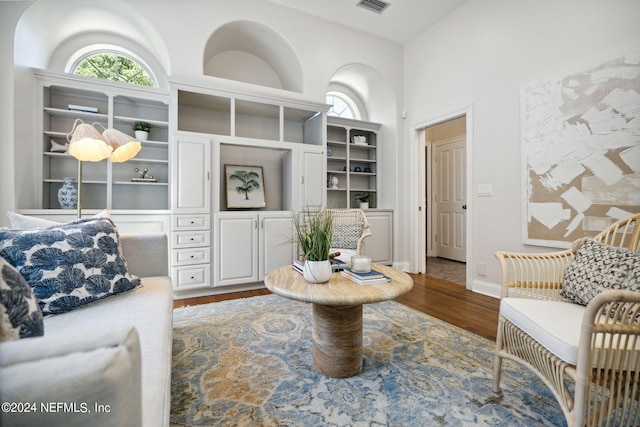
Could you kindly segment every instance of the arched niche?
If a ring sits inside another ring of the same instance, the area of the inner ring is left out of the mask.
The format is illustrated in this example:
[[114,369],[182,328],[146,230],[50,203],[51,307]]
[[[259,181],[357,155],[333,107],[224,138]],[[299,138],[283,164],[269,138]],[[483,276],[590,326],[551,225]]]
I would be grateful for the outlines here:
[[210,76],[302,93],[303,87],[302,69],[295,52],[286,40],[268,27],[258,23],[246,21],[236,21],[225,25],[216,30],[207,41],[203,57],[203,74]]
[[357,103],[361,102],[360,108],[364,107],[366,120],[377,122],[384,124],[395,124],[397,113],[396,105],[397,101],[392,89],[379,72],[370,66],[363,64],[353,63],[355,64],[348,64],[338,69],[331,78],[327,87],[327,91],[332,90],[342,91],[353,98]]
[[154,27],[133,7],[120,0],[112,0],[108,2],[97,0],[85,0],[81,2],[59,2],[53,8],[50,2],[35,2],[28,8],[20,19],[16,28],[14,59],[16,65],[46,69],[58,72],[65,72],[70,59],[86,46],[102,44],[114,45],[135,53],[137,57],[147,64],[155,75],[160,86],[166,86],[166,76],[170,67],[168,51],[161,37]]

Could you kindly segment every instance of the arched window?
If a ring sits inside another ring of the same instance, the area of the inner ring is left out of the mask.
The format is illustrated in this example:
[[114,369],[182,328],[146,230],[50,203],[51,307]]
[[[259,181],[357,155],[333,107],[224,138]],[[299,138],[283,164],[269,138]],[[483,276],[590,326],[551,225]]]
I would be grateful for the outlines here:
[[123,82],[136,85],[158,87],[157,81],[148,67],[139,60],[121,52],[105,51],[94,51],[79,58],[71,69],[72,74],[102,79]]
[[326,115],[359,120],[361,119],[361,115],[360,110],[352,98],[341,92],[331,91],[326,93],[326,103],[332,106]]

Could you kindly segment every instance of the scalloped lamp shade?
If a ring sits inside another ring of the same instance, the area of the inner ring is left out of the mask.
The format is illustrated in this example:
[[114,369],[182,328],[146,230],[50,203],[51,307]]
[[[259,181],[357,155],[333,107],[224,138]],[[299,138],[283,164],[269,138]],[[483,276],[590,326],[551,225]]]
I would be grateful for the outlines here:
[[75,158],[81,161],[98,162],[109,157],[113,150],[111,146],[107,144],[98,130],[92,125],[83,123],[80,119],[75,121],[72,132],[68,134],[67,138],[70,142],[69,147],[69,154]]
[[116,163],[125,162],[136,156],[141,149],[141,143],[125,133],[113,128],[103,130],[102,136],[112,148],[113,152],[110,156],[110,160]]

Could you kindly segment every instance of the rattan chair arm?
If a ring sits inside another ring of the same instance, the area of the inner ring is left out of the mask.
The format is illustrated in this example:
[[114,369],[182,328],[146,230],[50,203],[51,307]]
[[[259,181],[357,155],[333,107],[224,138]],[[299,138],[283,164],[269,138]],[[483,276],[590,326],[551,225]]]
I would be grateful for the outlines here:
[[566,268],[573,258],[573,250],[566,250],[557,252],[535,253],[521,253],[497,251],[495,255],[501,266],[503,276],[501,292],[501,298],[508,296],[556,300],[560,299],[559,293],[562,288],[562,277]]

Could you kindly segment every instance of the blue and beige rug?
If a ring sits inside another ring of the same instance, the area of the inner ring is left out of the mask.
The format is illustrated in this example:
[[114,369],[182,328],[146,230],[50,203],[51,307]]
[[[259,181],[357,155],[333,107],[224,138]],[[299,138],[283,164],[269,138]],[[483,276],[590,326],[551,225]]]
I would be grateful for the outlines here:
[[311,343],[311,306],[273,295],[175,309],[174,314],[171,424],[175,426],[497,426],[565,426],[562,412],[551,394],[533,374],[508,360],[503,363],[502,394],[492,393],[493,342],[392,301],[369,305],[364,308],[364,362],[361,374],[348,379],[331,379],[316,373],[312,366]]

